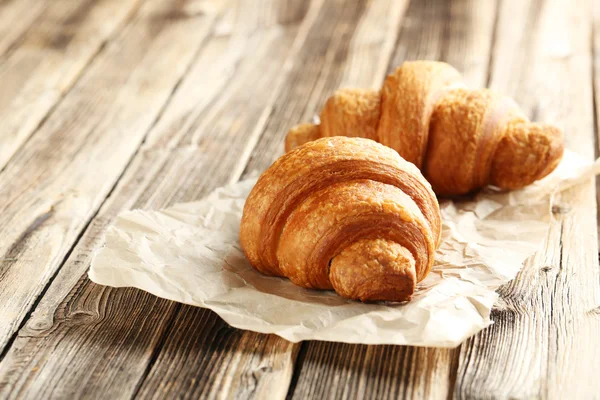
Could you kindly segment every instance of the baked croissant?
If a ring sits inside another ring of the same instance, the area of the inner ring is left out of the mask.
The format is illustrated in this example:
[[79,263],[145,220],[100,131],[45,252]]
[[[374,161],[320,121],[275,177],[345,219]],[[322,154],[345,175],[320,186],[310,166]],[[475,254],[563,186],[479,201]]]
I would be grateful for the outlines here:
[[404,63],[386,78],[381,91],[357,89],[343,89],[336,92],[326,103],[320,116],[320,125],[303,124],[291,129],[286,138],[286,152],[306,142],[322,137],[341,136],[370,138],[394,149],[406,160],[415,164],[422,172],[438,195],[446,196],[459,195],[475,191],[489,184],[506,189],[521,188],[549,174],[558,165],[564,150],[563,132],[553,126],[530,122],[513,101],[488,89],[468,90],[463,87],[459,72],[444,62],[416,61]]
[[403,160],[395,151],[371,140],[359,138],[331,137],[310,142],[280,157],[259,179],[245,203],[240,232],[241,245],[252,266],[264,274],[287,277],[295,284],[306,288],[333,289],[341,296],[366,301],[382,300],[407,301],[415,290],[415,285],[427,275],[434,261],[434,253],[440,242],[441,220],[438,202],[429,184],[414,165]]

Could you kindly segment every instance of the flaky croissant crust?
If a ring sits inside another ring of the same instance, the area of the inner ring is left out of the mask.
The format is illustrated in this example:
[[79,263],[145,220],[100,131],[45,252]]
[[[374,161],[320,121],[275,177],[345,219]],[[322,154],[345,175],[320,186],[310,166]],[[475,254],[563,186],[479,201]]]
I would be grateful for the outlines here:
[[332,289],[344,297],[363,300],[408,300],[414,291],[416,283],[424,278],[432,267],[435,249],[439,246],[441,227],[440,211],[436,198],[429,184],[414,165],[405,161],[394,151],[371,140],[359,138],[331,137],[310,142],[282,156],[261,176],[246,201],[240,231],[240,240],[245,253],[254,268],[265,274],[288,277],[293,283],[307,288]]
[[336,136],[367,137],[395,149],[400,155],[417,166],[429,181],[437,194],[451,196],[469,193],[490,184],[507,189],[521,188],[547,175],[558,165],[564,151],[564,139],[561,131],[553,126],[530,122],[513,101],[488,89],[468,90],[463,87],[460,74],[448,64],[429,61],[406,62],[387,77],[380,91],[359,89],[343,89],[336,92],[326,103],[320,117],[320,125],[303,124],[291,129],[286,139],[286,151],[321,137]]

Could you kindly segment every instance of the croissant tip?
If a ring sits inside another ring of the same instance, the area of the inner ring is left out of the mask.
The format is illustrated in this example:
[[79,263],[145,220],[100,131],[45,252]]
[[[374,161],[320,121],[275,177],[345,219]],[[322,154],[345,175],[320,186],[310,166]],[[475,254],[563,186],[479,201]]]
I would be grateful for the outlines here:
[[332,260],[330,265],[329,276],[332,285],[337,293],[345,297],[365,302],[382,301],[392,301],[396,302],[407,301],[414,292],[417,280],[417,273],[415,260],[409,250],[397,243],[383,239],[363,239],[346,248]]
[[490,179],[491,184],[504,189],[519,189],[545,177],[555,169],[562,158],[564,151],[564,140],[562,131],[555,126],[529,122],[521,122],[517,120],[513,123],[509,123],[506,135],[498,147],[494,155]]
[[317,139],[320,137],[320,126],[310,123],[302,123],[291,128],[288,133],[285,139],[284,144],[285,151],[286,153],[304,144]]
[[548,134],[549,140],[545,160],[546,160],[542,165],[540,171],[537,175],[535,181],[543,178],[550,174],[559,164],[564,154],[565,149],[563,132],[557,127],[545,124],[544,129]]

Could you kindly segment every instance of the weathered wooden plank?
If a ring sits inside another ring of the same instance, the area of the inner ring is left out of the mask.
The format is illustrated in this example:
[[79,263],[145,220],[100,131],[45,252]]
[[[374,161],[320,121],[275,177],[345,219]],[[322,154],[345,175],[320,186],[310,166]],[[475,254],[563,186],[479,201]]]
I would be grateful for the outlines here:
[[[110,399],[131,398],[137,389],[139,377],[146,373],[147,361],[152,358],[152,349],[159,345],[176,309],[175,304],[134,289],[115,289],[92,284],[85,275],[94,251],[103,244],[102,237],[107,227],[119,210],[141,205],[137,202],[152,201],[152,195],[146,190],[161,173],[164,155],[160,151],[140,153],[131,164],[115,193],[91,223],[39,303],[0,364],[0,398],[105,398]],[[174,178],[166,173],[160,181]],[[118,196],[121,191],[128,194]]]
[[13,0],[9,1],[0,2],[0,56],[3,56],[6,51],[11,49],[27,30],[31,27],[31,23],[43,12],[48,3],[43,0],[39,0],[17,1]]
[[336,399],[377,399],[422,398],[426,399],[447,398],[448,390],[454,380],[457,351],[440,351],[436,349],[399,346],[374,346],[339,344],[334,346],[325,344],[317,345],[312,343],[302,349],[299,361],[300,368],[299,377],[293,392],[293,398]]
[[[8,4],[19,3],[31,6],[31,12],[23,11],[25,25],[35,13],[40,13],[39,17],[32,21],[28,29],[20,35],[15,43],[14,33],[23,28],[12,30],[5,28],[10,33],[3,38],[0,31],[0,55],[3,47],[10,46],[6,53],[0,56],[0,79],[2,83],[0,94],[0,170],[40,124],[78,79],[106,41],[120,30],[138,6],[139,0],[105,0],[97,1],[59,0],[47,3],[42,12],[39,1],[19,1]],[[5,21],[12,26],[19,26],[22,21],[13,19]],[[18,18],[19,15],[9,15],[5,18]]]
[[388,70],[390,72],[404,61],[411,60],[428,60],[445,61],[456,67],[464,76],[465,83],[471,87],[485,87],[487,81],[498,1],[493,0],[473,1],[456,1],[426,0],[417,2],[411,2],[410,10],[404,23],[394,56]]
[[[159,148],[163,147],[198,150],[193,156],[203,155],[185,173],[194,181],[182,186],[174,201],[184,201],[194,199],[230,180],[237,180],[251,150],[279,99],[283,84],[300,46],[306,39],[308,31],[314,24],[321,0],[312,1],[312,13],[304,15],[310,10],[304,7],[283,7],[281,0],[274,0],[262,10],[255,10],[256,15],[248,13],[244,1],[238,6],[239,10],[230,7],[227,17],[220,24],[215,37],[211,39],[174,97],[171,104],[148,137],[144,148]],[[288,4],[296,4],[298,0],[288,0]],[[191,169],[197,169],[197,175],[192,174]],[[289,14],[300,11],[295,15]]]
[[[211,312],[187,307],[176,318],[177,327],[182,320],[191,325],[192,335],[180,336],[180,329],[167,331],[180,305],[131,289],[113,290],[92,284],[85,276],[92,252],[101,245],[101,237],[108,223],[123,209],[145,207],[161,207],[225,183],[236,164],[242,162],[246,144],[238,138],[244,133],[243,129],[261,125],[272,109],[279,81],[283,82],[287,72],[284,64],[298,51],[323,2],[315,1],[309,15],[305,17],[307,9],[296,4],[280,8],[280,2],[265,3],[261,8],[249,7],[249,2],[239,1],[219,19],[210,37],[151,132],[143,149],[138,153],[108,200],[94,219],[54,280],[0,365],[0,396],[37,398],[62,395],[115,398],[129,398],[137,392],[141,381],[154,361],[166,335],[169,357],[175,357],[173,371],[179,363],[189,369],[188,361],[196,368],[194,357],[207,360],[212,370],[210,385],[221,375],[229,384],[232,376],[243,380],[229,388],[239,394],[269,392],[290,378],[295,354],[291,344],[279,338],[232,330]],[[189,129],[207,129],[212,133],[208,141],[195,143],[186,140]],[[176,380],[183,385],[170,386],[178,390],[189,384],[200,390],[194,382],[201,374],[196,369],[194,374]],[[194,340],[184,346],[191,352],[170,353],[169,342]],[[221,359],[206,344],[221,344],[231,355]],[[199,328],[207,325],[208,342],[197,342]],[[265,351],[252,356],[246,348],[255,344]],[[207,175],[207,169],[221,167],[226,173]],[[239,112],[241,105],[251,100],[254,104]],[[274,92],[256,90],[271,87]],[[235,333],[223,336],[224,329]],[[201,182],[203,189],[196,187],[194,182]],[[156,378],[171,379],[172,374]],[[89,318],[77,318],[81,315],[94,316]],[[69,376],[64,381],[56,376]]]
[[[337,8],[330,9],[327,15],[323,14],[323,31],[314,35],[307,43],[306,49],[300,56],[291,73],[289,87],[278,99],[278,115],[270,118],[245,171],[263,171],[278,157],[283,153],[283,140],[288,130],[297,123],[311,121],[314,115],[318,113],[329,96],[341,86],[370,87],[383,80],[390,57],[397,37],[399,18],[405,11],[408,1],[388,1],[386,7],[364,7],[363,2],[349,2],[343,6],[343,1],[337,1]],[[341,26],[334,31],[329,30],[330,20],[348,17],[348,13],[356,13],[356,7],[363,7],[366,17],[357,23]],[[385,38],[374,41],[381,46],[379,50],[368,47],[374,45],[368,38]],[[383,32],[396,32],[392,34]]]
[[272,399],[285,398],[291,379],[299,345],[284,340],[274,335],[265,335],[242,331],[230,327],[212,312],[188,306],[182,306],[166,335],[165,343],[148,376],[144,381],[138,394],[142,398],[171,398],[179,396],[187,398],[243,398]]
[[[416,348],[396,346],[357,346],[320,342],[306,342],[302,350],[302,366],[295,374],[295,386],[292,394],[294,398],[404,398],[445,399],[452,390],[458,350]],[[447,1],[411,1],[402,26],[399,40],[390,70],[408,59],[436,59],[450,62],[465,74],[465,82],[472,86],[483,86],[486,80],[493,34],[496,5],[493,1],[461,0]],[[258,148],[257,151],[273,152],[272,148]],[[279,141],[285,132],[279,133]],[[380,75],[379,84],[384,79]]]
[[[397,41],[401,22],[410,1],[394,1],[384,5],[380,2],[372,5],[367,4],[362,17],[358,23],[348,45],[345,63],[340,66],[341,70],[330,74],[326,79],[330,80],[335,79],[338,87],[350,87],[379,88],[383,77],[386,73]],[[323,102],[323,94],[319,94],[319,103]],[[326,82],[330,88],[333,82]]]
[[[594,192],[591,180],[588,184],[564,194],[554,208],[554,217],[544,248],[526,266],[516,279],[500,289],[501,305],[492,313],[495,324],[462,347],[454,395],[458,398],[593,398],[598,397],[598,385],[595,372],[600,366],[600,320],[598,310],[600,296]],[[526,2],[503,0],[499,18],[491,74],[491,86],[512,95],[524,108],[533,119],[554,123],[563,128],[566,134],[568,147],[590,160],[594,157],[594,115],[592,94],[591,23],[591,1],[542,1]]]
[[30,141],[16,155],[0,176],[0,279],[3,283],[0,288],[0,349],[4,347],[60,265],[123,171],[162,109],[212,25],[214,13],[199,14],[180,3],[151,1],[141,8],[135,18],[111,44],[104,49],[53,114]]

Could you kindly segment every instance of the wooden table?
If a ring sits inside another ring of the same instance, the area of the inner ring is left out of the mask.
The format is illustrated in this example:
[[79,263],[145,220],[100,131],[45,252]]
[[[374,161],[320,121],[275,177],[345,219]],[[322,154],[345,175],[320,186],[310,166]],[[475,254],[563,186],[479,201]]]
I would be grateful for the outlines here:
[[212,189],[266,167],[282,153],[282,139],[291,125],[311,119],[334,89],[343,86],[378,87],[387,73],[406,59],[446,60],[462,71],[469,86],[489,86],[515,97],[532,119],[558,124],[566,133],[568,147],[592,161],[595,155],[597,127],[594,88],[600,91],[600,20],[590,0],[438,0],[311,0],[176,0],[0,0],[0,398],[285,398],[539,398],[600,398],[600,302],[595,189],[592,181],[560,197],[545,246],[514,281],[500,289],[501,298],[492,314],[495,324],[454,350],[388,346],[364,346],[317,342],[293,344],[279,338],[231,328],[212,312],[159,299],[139,290],[102,287],[91,283],[86,274],[92,254],[103,244],[103,232],[119,212],[133,208],[157,208],[200,198]]

